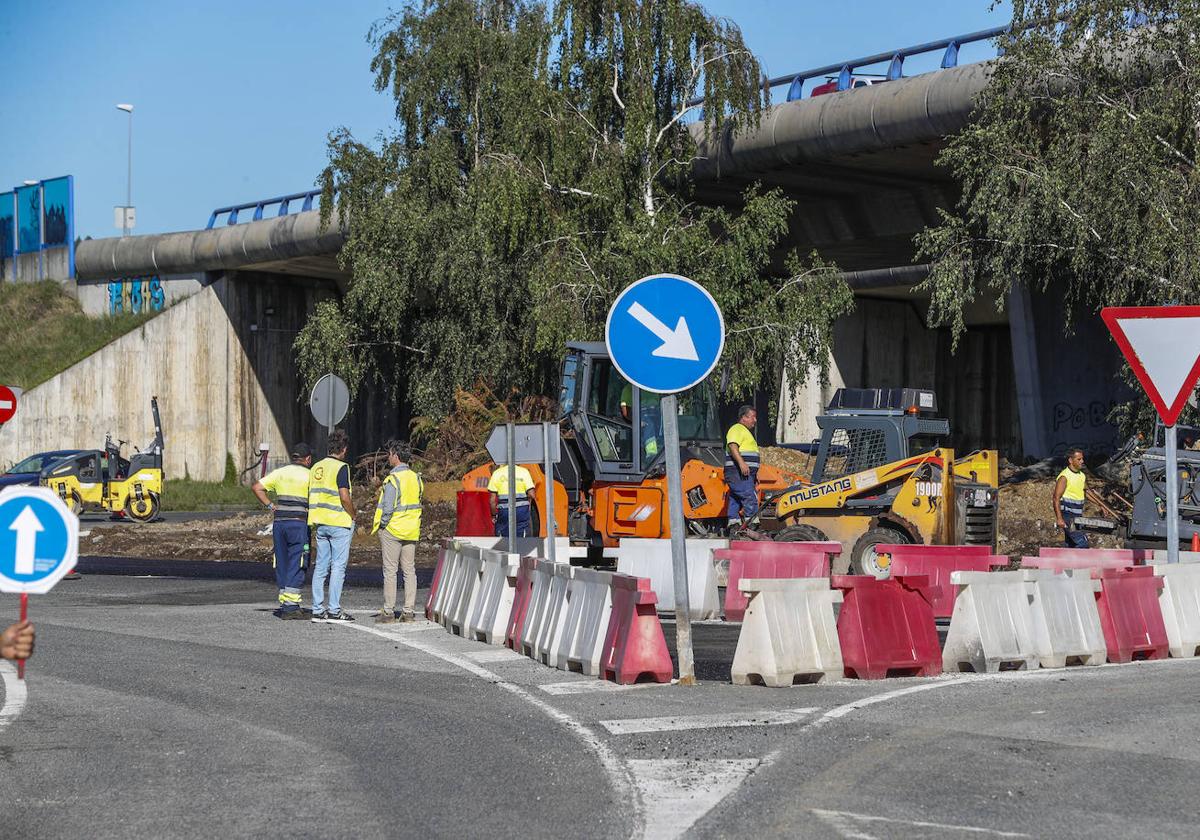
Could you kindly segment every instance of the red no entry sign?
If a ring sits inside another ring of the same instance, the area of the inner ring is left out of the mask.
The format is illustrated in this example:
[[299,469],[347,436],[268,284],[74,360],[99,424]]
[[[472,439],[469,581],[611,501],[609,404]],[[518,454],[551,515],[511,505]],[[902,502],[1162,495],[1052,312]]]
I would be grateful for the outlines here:
[[17,398],[13,391],[6,386],[0,385],[0,424],[6,423],[15,415],[17,404]]

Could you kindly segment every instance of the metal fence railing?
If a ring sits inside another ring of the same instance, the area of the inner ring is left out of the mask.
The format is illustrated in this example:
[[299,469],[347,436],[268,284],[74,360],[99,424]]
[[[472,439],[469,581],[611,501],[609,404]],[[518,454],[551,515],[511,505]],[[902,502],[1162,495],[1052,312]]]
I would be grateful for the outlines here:
[[[212,211],[206,229],[212,229],[221,217],[227,216],[226,225],[238,225],[240,212],[253,209],[252,221],[262,220],[266,208],[278,206],[275,216],[287,216],[294,202],[302,202],[298,212],[314,210],[314,201],[319,206],[320,189],[218,208]],[[240,221],[248,221],[243,217]]]

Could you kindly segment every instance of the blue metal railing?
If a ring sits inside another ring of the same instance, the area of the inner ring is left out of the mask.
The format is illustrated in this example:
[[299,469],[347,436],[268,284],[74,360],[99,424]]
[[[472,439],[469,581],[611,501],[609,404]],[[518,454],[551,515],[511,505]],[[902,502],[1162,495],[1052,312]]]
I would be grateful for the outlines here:
[[[1003,26],[930,42],[892,51],[840,62],[768,79],[765,84],[769,89],[788,84],[787,102],[802,98],[804,82],[837,73],[837,91],[843,91],[852,87],[854,71],[887,62],[886,80],[894,80],[902,77],[904,60],[909,57],[944,50],[940,68],[944,69],[957,66],[960,47],[966,44],[989,40],[1009,32],[1009,26]],[[703,96],[688,101],[687,105],[698,105],[703,103]]]
[[319,189],[235,205],[218,208],[212,211],[206,228],[211,229],[216,225],[219,217],[228,214],[227,225],[236,225],[239,220],[239,211],[254,209],[252,220],[257,221],[263,218],[265,208],[276,205],[279,207],[276,217],[288,215],[291,202],[302,201],[302,205],[299,212],[312,211],[314,200],[322,194]]

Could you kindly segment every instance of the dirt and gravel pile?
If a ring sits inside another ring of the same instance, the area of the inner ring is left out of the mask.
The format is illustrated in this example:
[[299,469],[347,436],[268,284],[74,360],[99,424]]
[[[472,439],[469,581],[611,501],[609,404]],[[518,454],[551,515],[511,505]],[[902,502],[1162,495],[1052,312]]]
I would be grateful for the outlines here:
[[763,447],[760,452],[760,458],[762,463],[806,477],[811,476],[814,456],[784,447]]
[[[84,556],[117,556],[196,560],[273,562],[273,548],[269,527],[272,519],[265,511],[180,522],[159,522],[140,524],[124,521],[84,524],[92,532],[81,539],[80,553]],[[421,539],[417,548],[417,566],[433,566],[436,561],[437,548],[445,538],[453,535],[456,517],[453,492],[459,486],[456,481],[428,484],[422,519]],[[370,525],[378,490],[370,487],[355,488],[353,498],[358,511],[358,526],[351,544],[350,565],[378,565],[381,559],[378,538],[370,534]]]

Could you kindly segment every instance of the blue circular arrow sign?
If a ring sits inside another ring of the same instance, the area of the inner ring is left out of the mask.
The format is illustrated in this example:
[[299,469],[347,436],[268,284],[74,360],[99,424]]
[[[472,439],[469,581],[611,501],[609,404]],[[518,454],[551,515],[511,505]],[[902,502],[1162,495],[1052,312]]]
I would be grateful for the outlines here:
[[605,338],[610,357],[620,373],[632,384],[646,391],[668,394],[686,390],[706,378],[719,360],[725,339],[725,328],[722,315],[715,301],[705,288],[688,278],[671,274],[658,274],[640,279],[623,290],[611,306],[606,323]]
[[0,592],[46,593],[75,566],[78,552],[78,519],[52,491],[43,487],[12,487],[0,492]]

